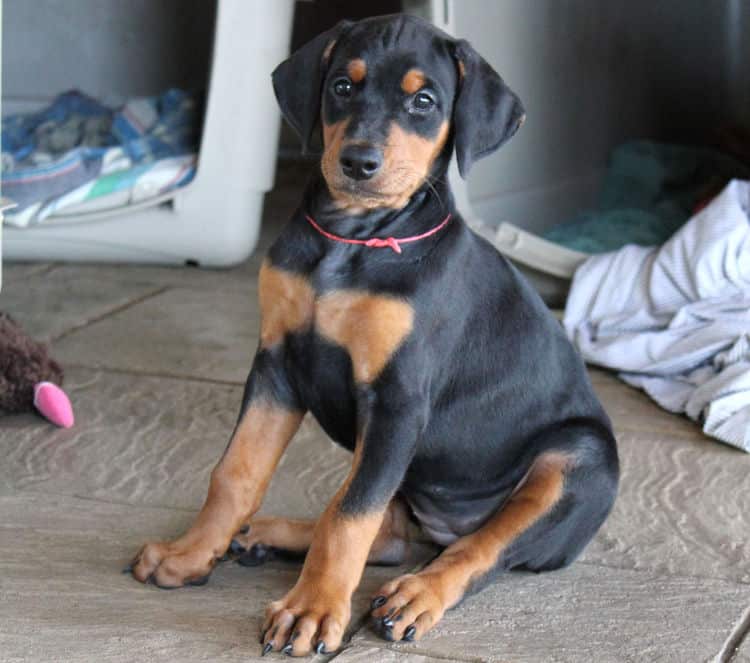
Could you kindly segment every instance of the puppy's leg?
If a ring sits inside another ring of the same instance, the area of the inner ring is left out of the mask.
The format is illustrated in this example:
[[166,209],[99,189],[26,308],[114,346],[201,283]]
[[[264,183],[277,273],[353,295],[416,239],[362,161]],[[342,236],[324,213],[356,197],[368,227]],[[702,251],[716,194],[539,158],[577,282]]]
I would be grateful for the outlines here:
[[[268,517],[255,517],[232,539],[231,550],[234,554],[238,554],[245,565],[256,565],[265,562],[275,550],[300,554],[306,553],[311,544],[316,521]],[[407,508],[401,499],[397,497],[390,502],[379,531],[369,552],[367,560],[367,564],[394,565],[401,564],[406,558],[409,547],[409,519]]]
[[275,469],[288,443],[298,428],[304,414],[284,371],[283,348],[277,347],[258,351],[246,385],[240,417],[227,449],[212,473],[207,498],[195,522],[185,534],[171,542],[147,543],[131,563],[132,575],[141,582],[151,581],[161,587],[172,588],[187,584],[202,584],[210,573],[217,560],[225,553],[233,536],[258,508]]
[[312,652],[332,652],[340,646],[350,615],[351,596],[359,581],[373,544],[382,526],[389,503],[401,483],[413,454],[421,424],[417,414],[423,410],[410,403],[410,395],[402,393],[397,385],[388,389],[389,403],[377,396],[368,388],[361,387],[357,405],[359,434],[349,475],[315,526],[307,556],[298,582],[284,598],[269,605],[263,627],[262,643],[264,651],[279,650],[294,656],[302,656]]
[[416,640],[437,623],[448,609],[458,604],[468,592],[481,588],[497,573],[516,567],[540,570],[558,568],[573,561],[604,520],[615,498],[617,480],[617,462],[614,453],[594,451],[597,439],[590,435],[572,448],[547,449],[537,455],[524,479],[502,508],[477,531],[457,540],[421,572],[402,576],[384,585],[375,595],[372,614],[377,629],[386,640]]

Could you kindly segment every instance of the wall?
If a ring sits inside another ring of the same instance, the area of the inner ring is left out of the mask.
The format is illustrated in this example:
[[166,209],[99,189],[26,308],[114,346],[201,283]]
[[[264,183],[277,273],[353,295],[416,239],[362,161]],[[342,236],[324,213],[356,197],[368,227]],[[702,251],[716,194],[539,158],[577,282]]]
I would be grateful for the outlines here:
[[2,95],[4,113],[37,105],[53,97],[56,93],[75,87],[101,99],[116,103],[130,96],[154,94],[170,86],[201,88],[206,83],[214,23],[215,2],[206,0],[4,0],[2,57],[3,65]]
[[701,140],[706,130],[747,116],[750,47],[741,41],[750,31],[750,9],[746,0],[661,0],[631,2],[622,0],[453,0],[455,34],[469,39],[523,99],[528,113],[527,122],[517,136],[497,154],[477,165],[469,180],[469,194],[476,211],[489,222],[509,220],[538,231],[568,217],[572,211],[592,201],[611,146],[631,138],[656,138],[666,140]]
[[728,63],[728,78],[730,111],[733,116],[733,120],[750,132],[750,70],[750,45],[747,40],[750,29],[750,3],[746,0],[727,0],[726,23],[727,40],[726,47]]

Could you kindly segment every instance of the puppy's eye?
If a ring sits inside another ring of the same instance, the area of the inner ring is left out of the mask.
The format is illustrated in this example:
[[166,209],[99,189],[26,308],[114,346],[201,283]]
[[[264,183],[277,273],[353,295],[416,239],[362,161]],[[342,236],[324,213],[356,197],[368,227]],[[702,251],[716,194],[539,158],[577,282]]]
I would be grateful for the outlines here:
[[347,78],[340,78],[333,82],[333,90],[336,95],[342,97],[347,97],[351,96],[352,90],[352,85],[351,81]]
[[436,105],[434,100],[428,93],[422,92],[418,92],[414,97],[412,101],[412,108],[418,112],[426,112],[432,109]]

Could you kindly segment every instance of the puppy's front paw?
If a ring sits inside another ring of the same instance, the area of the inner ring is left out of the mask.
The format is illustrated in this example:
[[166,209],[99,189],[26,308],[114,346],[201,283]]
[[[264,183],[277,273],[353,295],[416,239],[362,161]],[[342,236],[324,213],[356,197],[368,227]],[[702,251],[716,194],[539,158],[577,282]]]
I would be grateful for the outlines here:
[[274,527],[277,523],[283,522],[279,519],[265,518],[256,518],[242,528],[232,539],[228,553],[235,558],[240,565],[253,567],[261,565],[275,558],[275,550],[270,543],[273,539]]
[[338,594],[334,592],[328,593],[319,586],[298,585],[281,600],[271,603],[267,609],[261,636],[262,654],[272,651],[282,651],[291,656],[304,656],[313,653],[332,653],[340,647],[345,629],[350,619],[350,597]]
[[373,600],[371,614],[376,632],[385,639],[391,641],[411,641],[419,639],[440,620],[447,608],[440,589],[440,583],[434,578],[426,574],[408,574],[390,581],[377,592]]
[[189,585],[205,585],[218,557],[211,548],[204,545],[187,545],[179,540],[172,542],[146,543],[126,569],[132,573],[133,577],[141,582],[151,582],[161,588],[169,589]]

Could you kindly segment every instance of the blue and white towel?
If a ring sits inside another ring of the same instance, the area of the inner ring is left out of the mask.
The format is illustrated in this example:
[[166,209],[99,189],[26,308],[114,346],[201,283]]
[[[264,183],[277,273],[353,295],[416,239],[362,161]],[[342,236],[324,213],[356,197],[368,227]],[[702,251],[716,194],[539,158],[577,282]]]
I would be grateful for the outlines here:
[[62,94],[48,107],[39,112],[9,116],[2,120],[2,194],[17,203],[17,207],[5,216],[6,222],[19,226],[37,223],[55,213],[72,213],[140,201],[185,184],[194,177],[200,130],[200,108],[195,98],[180,90],[171,89],[159,96],[132,100],[118,110],[111,109],[76,90]]
[[657,403],[669,411],[683,413],[701,423],[706,434],[750,452],[750,181],[733,180],[704,210],[694,216],[662,246],[653,248],[630,245],[617,251],[588,258],[576,271],[565,310],[564,327],[586,361],[619,371],[621,379],[646,391]]

